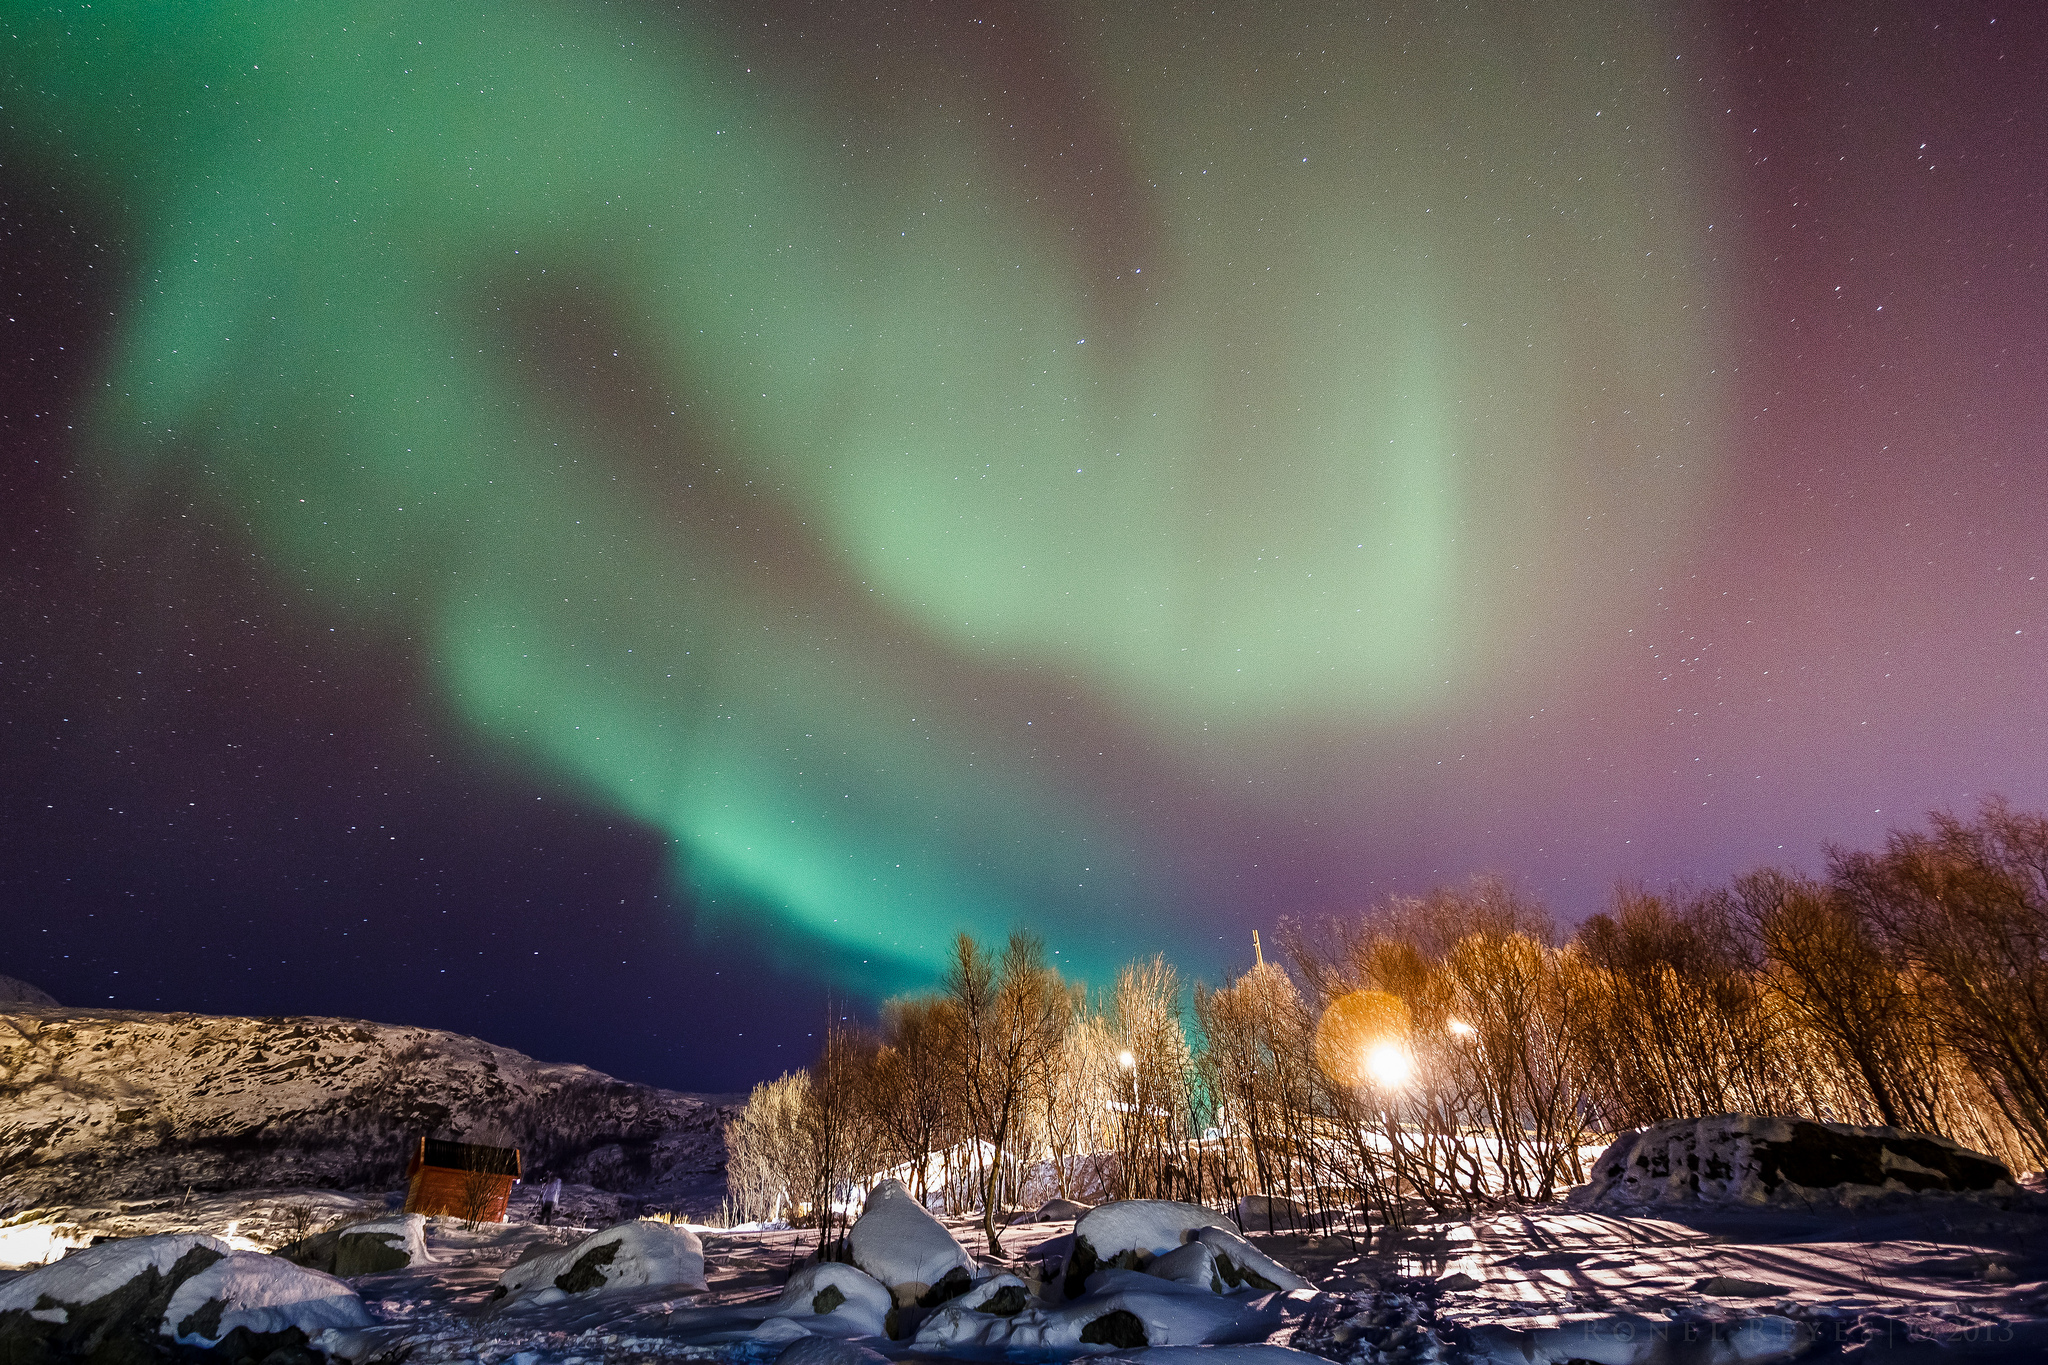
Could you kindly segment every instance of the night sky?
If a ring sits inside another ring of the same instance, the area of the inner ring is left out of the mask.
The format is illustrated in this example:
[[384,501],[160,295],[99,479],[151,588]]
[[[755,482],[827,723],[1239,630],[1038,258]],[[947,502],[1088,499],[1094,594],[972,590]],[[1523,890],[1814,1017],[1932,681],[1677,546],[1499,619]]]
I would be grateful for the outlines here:
[[1037,929],[1070,972],[1093,981],[1155,950],[1212,979],[1245,963],[1250,931],[1496,870],[1575,921],[1625,880],[1706,884],[1766,862],[1797,867],[1993,793],[2048,808],[2048,17],[2037,5],[876,4],[5,5],[1,58],[0,967],[76,1005],[346,1015],[446,1027],[649,1083],[727,1091],[808,1059],[826,1014],[932,983],[952,933]]

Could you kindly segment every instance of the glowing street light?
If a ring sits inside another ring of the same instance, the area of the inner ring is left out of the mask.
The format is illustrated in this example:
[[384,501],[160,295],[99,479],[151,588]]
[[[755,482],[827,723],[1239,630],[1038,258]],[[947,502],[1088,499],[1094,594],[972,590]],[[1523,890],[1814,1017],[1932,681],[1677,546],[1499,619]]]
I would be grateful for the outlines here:
[[1370,1047],[1364,1054],[1360,1067],[1362,1074],[1380,1088],[1389,1090],[1398,1088],[1409,1079],[1413,1070],[1412,1060],[1404,1048],[1394,1041],[1385,1041]]
[[1462,1038],[1470,1037],[1476,1034],[1476,1029],[1471,1025],[1456,1019],[1451,1019],[1448,1023],[1449,1032],[1453,1035]]
[[1135,1068],[1135,1058],[1133,1053],[1127,1049],[1119,1053],[1119,1065],[1124,1069],[1130,1070]]

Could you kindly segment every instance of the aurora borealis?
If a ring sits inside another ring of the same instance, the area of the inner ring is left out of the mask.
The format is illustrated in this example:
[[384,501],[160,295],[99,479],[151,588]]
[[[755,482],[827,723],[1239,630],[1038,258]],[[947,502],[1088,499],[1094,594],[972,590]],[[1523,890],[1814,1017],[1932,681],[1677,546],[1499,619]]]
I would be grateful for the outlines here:
[[[1194,973],[1235,967],[1249,929],[1499,868],[1574,917],[1620,877],[1713,879],[1997,792],[2041,806],[2047,279],[2042,20],[1975,9],[1781,18],[1765,7],[1524,6],[736,6],[8,6],[4,102],[11,306],[6,904],[37,931],[8,970],[82,1003],[357,1014],[450,1027],[672,1085],[733,1086],[791,1058],[825,988],[862,1000],[929,980],[951,933],[1033,926],[1080,976],[1162,949]],[[676,1036],[678,996],[733,1022]]]

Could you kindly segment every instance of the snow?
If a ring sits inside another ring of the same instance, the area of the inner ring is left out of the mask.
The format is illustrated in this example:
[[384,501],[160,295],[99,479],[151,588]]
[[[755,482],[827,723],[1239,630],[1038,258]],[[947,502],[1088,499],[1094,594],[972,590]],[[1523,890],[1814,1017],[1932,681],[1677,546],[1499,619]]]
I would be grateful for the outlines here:
[[37,1222],[0,1227],[0,1269],[22,1269],[43,1266],[60,1258],[74,1247],[80,1245],[64,1226],[53,1222]]
[[700,1239],[686,1228],[651,1220],[637,1220],[598,1231],[563,1251],[538,1255],[513,1265],[499,1277],[498,1311],[528,1304],[548,1305],[579,1295],[632,1288],[671,1287],[685,1293],[705,1291],[703,1248]]
[[1192,1281],[1154,1276],[1149,1266],[1145,1271],[1131,1270],[1111,1266],[1095,1271],[1086,1280],[1086,1295],[1096,1296],[1118,1292],[1130,1292],[1156,1294],[1214,1295],[1212,1285]]
[[1559,1365],[1580,1360],[1598,1365],[1649,1365],[1679,1357],[1709,1365],[1748,1365],[1797,1358],[1815,1343],[1811,1325],[1770,1315],[1723,1324],[1630,1314],[1577,1315],[1517,1326],[1490,1324],[1473,1328],[1468,1347],[1474,1365]]
[[1207,1227],[1230,1229],[1224,1216],[1200,1206],[1161,1200],[1128,1200],[1099,1206],[1078,1219],[1073,1230],[1078,1244],[1085,1240],[1097,1260],[1107,1263],[1130,1251],[1142,1262],[1181,1247],[1192,1230]]
[[1221,1288],[1215,1250],[1200,1241],[1192,1241],[1158,1258],[1146,1267],[1144,1274],[1214,1292]]
[[1996,1197],[2020,1193],[2004,1166],[1945,1138],[1888,1128],[1854,1126],[1783,1117],[1724,1115],[1700,1119],[1668,1121],[1620,1136],[1595,1163],[1592,1182],[1575,1195],[1580,1205],[1604,1208],[1641,1207],[1690,1202],[1808,1206],[1817,1202],[1856,1203],[1895,1194],[1979,1192]]
[[847,1342],[821,1337],[806,1337],[792,1342],[776,1359],[776,1365],[882,1365],[888,1358],[873,1350]]
[[[162,1317],[161,1331],[185,1345],[213,1346],[239,1326],[259,1335],[299,1328],[310,1337],[327,1328],[349,1329],[371,1326],[372,1320],[356,1291],[339,1279],[260,1252],[232,1251],[177,1286]],[[203,1311],[212,1300],[224,1305],[214,1324]]]
[[217,1238],[201,1234],[170,1234],[128,1239],[87,1248],[0,1285],[0,1312],[33,1309],[43,1295],[60,1304],[86,1306],[116,1291],[153,1268],[159,1275],[167,1275],[181,1258],[197,1247],[221,1256],[231,1253],[228,1245]]
[[1255,1344],[1156,1347],[1095,1358],[1101,1365],[1324,1365],[1324,1358],[1288,1347],[1259,1343]]
[[950,1275],[972,1276],[976,1263],[942,1223],[918,1204],[901,1182],[890,1178],[877,1185],[867,1198],[864,1210],[847,1235],[852,1262],[892,1290],[897,1303],[908,1306]]
[[[1816,1354],[1877,1360],[2048,1359],[2048,1198],[1904,1194],[1806,1207],[1690,1200],[1611,1212],[1554,1205],[1377,1229],[1370,1239],[1287,1234],[1247,1236],[1247,1246],[1314,1283],[1316,1292],[1225,1292],[1159,1275],[1216,1250],[1203,1230],[1135,1270],[1099,1265],[1084,1296],[1053,1304],[1057,1284],[1033,1297],[1042,1266],[1066,1258],[1073,1234],[1057,1223],[1014,1228],[1004,1235],[1009,1262],[981,1267],[966,1294],[925,1314],[896,1310],[909,1329],[925,1318],[924,1343],[883,1339],[886,1303],[850,1266],[807,1267],[817,1232],[710,1230],[701,1235],[709,1293],[657,1285],[572,1295],[480,1317],[488,1290],[516,1259],[571,1254],[596,1228],[533,1224],[527,1189],[511,1223],[466,1230],[457,1219],[426,1219],[422,1237],[432,1260],[355,1282],[374,1325],[317,1332],[316,1349],[361,1365],[405,1351],[408,1365],[633,1361],[659,1365],[713,1354],[732,1365],[767,1365],[785,1345],[813,1341],[812,1351],[871,1345],[888,1357],[1112,1358],[1151,1365],[1302,1365],[1270,1351],[1281,1342],[1341,1365],[1416,1365],[1463,1360],[1464,1343],[1481,1341],[1479,1361],[1638,1358],[1635,1341],[1654,1328],[1684,1346],[1664,1358],[1762,1365],[1790,1333],[1810,1332]],[[157,1231],[219,1235],[229,1223],[283,1241],[270,1216],[292,1200],[313,1204],[319,1218],[385,1206],[387,1197],[258,1190],[122,1207],[40,1210],[69,1238]],[[1153,1346],[1145,1350],[1078,1340],[1082,1331],[1121,1303]],[[792,1294],[843,1277],[857,1288],[825,1315]],[[116,1241],[48,1268],[71,1274],[140,1243]],[[964,1218],[943,1225],[970,1260],[983,1251],[979,1230]],[[34,1310],[33,1272],[0,1273],[0,1288]],[[1024,1306],[1012,1319],[985,1310],[1006,1290]],[[613,1207],[590,1191],[567,1206]]]

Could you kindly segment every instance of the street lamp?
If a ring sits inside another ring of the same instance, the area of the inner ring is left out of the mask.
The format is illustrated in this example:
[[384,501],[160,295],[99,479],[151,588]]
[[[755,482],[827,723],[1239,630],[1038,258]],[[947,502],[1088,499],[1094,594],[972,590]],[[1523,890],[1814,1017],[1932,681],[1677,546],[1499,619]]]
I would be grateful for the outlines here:
[[1381,1088],[1390,1090],[1399,1088],[1412,1075],[1413,1061],[1398,1042],[1389,1040],[1378,1043],[1367,1049],[1361,1060],[1361,1072]]

